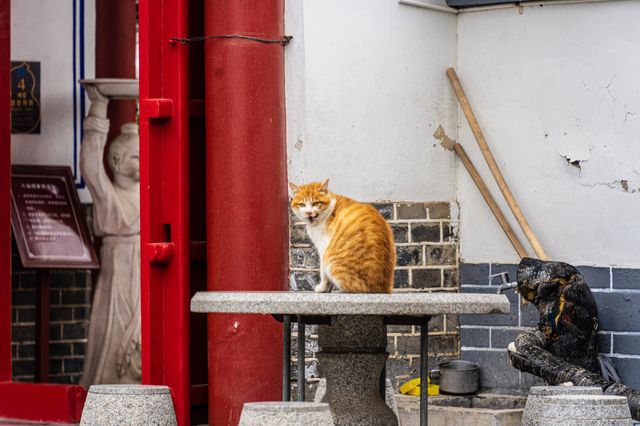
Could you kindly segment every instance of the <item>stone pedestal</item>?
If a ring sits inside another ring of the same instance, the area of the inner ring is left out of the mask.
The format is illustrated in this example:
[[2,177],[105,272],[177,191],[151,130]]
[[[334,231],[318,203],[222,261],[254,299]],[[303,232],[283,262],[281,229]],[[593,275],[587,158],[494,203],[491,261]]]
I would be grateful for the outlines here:
[[380,396],[380,377],[387,358],[386,347],[387,342],[386,329],[381,316],[332,316],[331,325],[323,325],[319,327],[319,345],[322,349],[317,355],[322,375],[326,378],[326,392],[321,401],[329,403],[335,426],[357,426],[361,425],[380,426],[398,426],[397,417]]
[[166,386],[138,385],[92,385],[88,392],[81,419],[81,426],[124,425],[138,426],[147,425],[160,425],[173,426],[177,425],[175,413],[170,393],[170,389]]
[[538,425],[543,426],[628,426],[632,424],[627,398],[623,396],[603,395],[557,395],[545,397],[540,410],[540,419]]
[[574,386],[536,386],[530,388],[522,420],[522,426],[538,426],[540,419],[540,411],[546,397],[557,395],[602,395],[602,389],[598,387]]

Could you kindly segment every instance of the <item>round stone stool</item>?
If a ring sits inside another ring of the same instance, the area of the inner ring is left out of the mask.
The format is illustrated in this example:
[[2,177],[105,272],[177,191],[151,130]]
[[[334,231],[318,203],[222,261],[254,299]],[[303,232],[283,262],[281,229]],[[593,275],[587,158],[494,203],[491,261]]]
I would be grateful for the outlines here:
[[245,403],[240,417],[239,426],[295,426],[299,425],[310,426],[334,426],[329,405],[325,403],[303,402],[255,402],[253,403]]
[[602,395],[604,391],[599,387],[575,386],[535,386],[530,388],[525,407],[522,419],[522,426],[539,426],[540,411],[544,398],[548,396],[559,395]]
[[93,385],[89,388],[81,419],[81,425],[91,426],[96,425],[163,425],[172,426],[177,425],[174,409],[169,388],[165,386],[139,385]]
[[628,426],[632,424],[627,398],[623,396],[605,395],[557,395],[544,397],[540,415],[539,426],[548,426]]

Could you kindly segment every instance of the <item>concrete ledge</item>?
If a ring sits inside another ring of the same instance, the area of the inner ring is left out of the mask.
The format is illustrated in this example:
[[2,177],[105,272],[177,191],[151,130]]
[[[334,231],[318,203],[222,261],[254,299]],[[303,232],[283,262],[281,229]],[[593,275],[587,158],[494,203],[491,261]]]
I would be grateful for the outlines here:
[[[520,426],[523,412],[523,408],[519,408],[497,409],[432,405],[430,402],[428,411],[429,421],[429,426],[456,426],[460,425],[469,426]],[[401,426],[420,426],[419,411],[419,398],[410,396],[400,395],[396,395],[399,417]],[[506,396],[506,400],[502,402],[508,405],[518,405],[510,397]],[[496,405],[501,396],[495,395]],[[440,397],[434,397],[435,400]]]
[[394,315],[421,316],[441,314],[490,314],[509,313],[510,305],[506,295],[463,293],[440,293],[418,292],[383,294],[325,293],[280,291],[282,292],[198,292],[191,300],[191,312],[216,313],[296,314],[303,315],[378,315],[389,316]]

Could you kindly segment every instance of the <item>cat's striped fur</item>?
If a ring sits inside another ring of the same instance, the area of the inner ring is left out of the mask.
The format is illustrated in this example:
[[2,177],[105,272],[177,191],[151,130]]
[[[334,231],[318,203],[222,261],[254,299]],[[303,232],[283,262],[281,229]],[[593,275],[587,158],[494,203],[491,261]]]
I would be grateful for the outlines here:
[[321,282],[314,288],[317,293],[331,291],[332,286],[342,292],[371,293],[391,293],[393,286],[393,277],[396,258],[393,235],[389,225],[374,207],[328,191],[328,180],[322,183],[315,182],[303,185],[290,184],[293,194],[291,206],[296,216],[306,224],[306,231],[317,249],[320,257]]

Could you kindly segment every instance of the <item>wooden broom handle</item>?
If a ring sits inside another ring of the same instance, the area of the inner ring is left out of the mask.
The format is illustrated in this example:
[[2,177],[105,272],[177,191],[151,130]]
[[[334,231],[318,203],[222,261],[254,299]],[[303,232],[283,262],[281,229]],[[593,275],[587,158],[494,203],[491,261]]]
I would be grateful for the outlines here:
[[496,218],[515,250],[521,258],[528,257],[528,253],[519,240],[494,199],[480,175],[463,148],[460,144],[456,143],[454,145],[454,149],[463,163],[479,190],[484,199]]
[[548,257],[535,235],[508,186],[489,148],[459,80],[454,69],[450,67],[446,73],[452,85],[460,104],[476,140],[487,163],[505,199],[516,219],[526,236],[538,258],[542,260],[548,260]]

